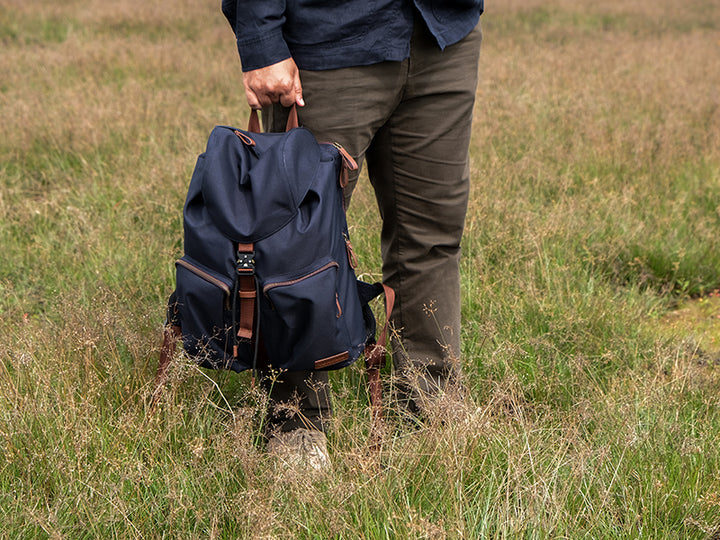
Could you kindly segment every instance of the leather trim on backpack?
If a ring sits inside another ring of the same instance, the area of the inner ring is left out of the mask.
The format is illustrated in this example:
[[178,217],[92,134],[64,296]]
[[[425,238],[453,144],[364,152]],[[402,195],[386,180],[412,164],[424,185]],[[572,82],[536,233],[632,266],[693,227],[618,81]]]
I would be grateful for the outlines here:
[[255,282],[254,251],[254,246],[251,242],[250,244],[238,244],[237,253],[238,260],[237,262],[238,284],[239,288],[238,295],[240,302],[240,321],[237,336],[243,339],[252,339],[255,320],[256,285]]
[[324,369],[336,364],[344,361],[348,359],[349,353],[347,351],[322,359],[316,361],[314,365],[316,369]]

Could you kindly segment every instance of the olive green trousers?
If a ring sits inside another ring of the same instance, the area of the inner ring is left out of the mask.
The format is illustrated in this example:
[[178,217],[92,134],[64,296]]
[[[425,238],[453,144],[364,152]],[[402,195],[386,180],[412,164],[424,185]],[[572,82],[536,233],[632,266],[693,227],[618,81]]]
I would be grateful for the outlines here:
[[[459,259],[469,190],[468,154],[482,34],[479,26],[463,40],[441,51],[423,23],[416,20],[409,59],[401,61],[323,71],[301,71],[300,76],[306,105],[298,109],[299,123],[313,133],[318,141],[339,143],[362,165],[365,161],[382,220],[381,243],[383,281],[396,291],[396,302],[391,317],[393,366],[401,387],[400,395],[413,408],[422,408],[422,399],[459,382],[461,309]],[[268,419],[268,428],[285,431],[301,427],[322,429],[331,412],[327,373],[294,372],[260,379],[269,392],[272,406]],[[288,111],[279,105],[262,111],[266,131],[284,131]],[[358,172],[351,176],[345,195],[348,205],[358,178]]]

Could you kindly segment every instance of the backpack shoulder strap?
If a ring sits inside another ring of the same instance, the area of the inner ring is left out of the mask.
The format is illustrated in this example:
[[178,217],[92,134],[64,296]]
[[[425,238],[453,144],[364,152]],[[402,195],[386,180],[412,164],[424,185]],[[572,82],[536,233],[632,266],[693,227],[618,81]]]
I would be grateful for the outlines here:
[[385,320],[377,342],[371,341],[366,345],[364,353],[368,382],[372,422],[370,434],[370,447],[375,450],[379,449],[383,431],[383,415],[382,388],[380,378],[380,369],[385,365],[388,324],[394,306],[395,296],[394,290],[383,283],[381,288],[385,298]]

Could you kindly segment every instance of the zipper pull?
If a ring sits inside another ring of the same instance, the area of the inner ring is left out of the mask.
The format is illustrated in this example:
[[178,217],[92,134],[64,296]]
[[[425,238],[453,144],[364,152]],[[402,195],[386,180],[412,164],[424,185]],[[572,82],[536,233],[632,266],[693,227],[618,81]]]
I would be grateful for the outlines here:
[[234,130],[234,132],[238,138],[240,138],[243,143],[248,146],[255,146],[255,141],[248,136],[244,134],[238,130]]
[[350,265],[353,270],[358,267],[358,260],[352,246],[349,238],[347,234],[343,232],[343,236],[345,240],[346,252],[347,252],[348,260]]

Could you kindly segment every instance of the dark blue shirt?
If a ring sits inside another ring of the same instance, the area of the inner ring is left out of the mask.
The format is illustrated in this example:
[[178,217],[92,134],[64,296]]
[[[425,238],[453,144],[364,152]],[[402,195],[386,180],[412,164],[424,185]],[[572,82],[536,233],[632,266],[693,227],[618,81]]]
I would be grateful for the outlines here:
[[475,27],[483,10],[483,0],[230,0],[222,0],[222,10],[235,32],[243,70],[248,71],[271,65],[291,56],[301,70],[321,70],[371,64],[386,61],[401,61],[408,57],[415,14],[419,13],[441,49],[459,41]]

